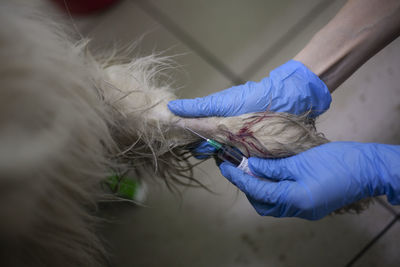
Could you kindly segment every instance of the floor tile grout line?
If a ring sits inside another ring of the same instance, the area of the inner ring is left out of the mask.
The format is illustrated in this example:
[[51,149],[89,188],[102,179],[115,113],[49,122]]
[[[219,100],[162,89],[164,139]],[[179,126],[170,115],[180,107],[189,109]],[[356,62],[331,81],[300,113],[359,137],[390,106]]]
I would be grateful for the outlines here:
[[345,266],[347,267],[351,267],[355,263],[375,244],[399,219],[400,217],[400,215],[396,215],[377,235],[360,250]]
[[186,32],[163,12],[149,2],[150,1],[143,0],[133,0],[132,2],[134,3],[156,21],[162,25],[165,29],[171,33],[176,37],[183,43],[194,51],[204,60],[213,67],[232,83],[236,85],[245,83],[243,79],[235,73],[206,48],[202,45],[194,38]]
[[316,6],[306,15],[302,18],[292,27],[280,38],[275,41],[269,49],[265,51],[239,75],[244,78],[248,79],[267,63],[269,59],[279,53],[282,48],[299,34],[301,33],[301,30],[311,24],[315,17],[336,1],[327,0],[320,3]]
[[388,203],[383,200],[379,198],[375,198],[374,201],[375,201],[390,212],[391,213],[396,216],[397,215],[399,214],[388,204]]

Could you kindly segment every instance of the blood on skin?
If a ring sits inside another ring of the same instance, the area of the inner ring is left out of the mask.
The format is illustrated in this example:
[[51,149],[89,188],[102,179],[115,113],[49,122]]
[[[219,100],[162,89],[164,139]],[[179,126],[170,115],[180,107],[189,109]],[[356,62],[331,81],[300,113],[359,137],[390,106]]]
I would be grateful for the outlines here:
[[254,125],[262,121],[274,116],[273,114],[266,112],[261,115],[251,117],[247,118],[248,122],[244,123],[244,126],[237,132],[239,133],[234,134],[228,131],[226,131],[228,138],[231,142],[240,143],[245,150],[245,154],[247,157],[250,156],[250,152],[249,147],[257,151],[262,154],[266,157],[271,157],[272,155],[266,148],[262,146],[260,142],[255,138],[251,129]]

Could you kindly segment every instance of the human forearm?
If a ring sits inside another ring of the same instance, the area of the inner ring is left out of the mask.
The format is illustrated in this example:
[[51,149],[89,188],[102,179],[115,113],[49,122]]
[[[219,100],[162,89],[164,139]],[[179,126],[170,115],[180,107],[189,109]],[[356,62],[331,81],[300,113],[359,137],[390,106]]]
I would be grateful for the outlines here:
[[301,52],[296,55],[294,59],[303,63],[323,80],[332,92],[363,64],[380,50],[397,37],[400,33],[400,1],[396,0],[349,0],[336,16],[323,28],[318,32]]

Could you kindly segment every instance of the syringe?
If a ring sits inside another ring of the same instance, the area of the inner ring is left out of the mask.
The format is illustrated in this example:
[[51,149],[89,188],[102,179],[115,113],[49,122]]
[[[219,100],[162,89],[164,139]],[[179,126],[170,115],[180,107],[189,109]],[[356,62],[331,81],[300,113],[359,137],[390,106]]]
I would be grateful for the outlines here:
[[232,163],[234,165],[248,174],[253,175],[250,170],[248,164],[248,159],[242,155],[239,151],[229,146],[221,144],[218,142],[214,140],[206,138],[198,133],[189,128],[186,127],[184,128],[205,140],[209,144],[214,147],[217,151],[217,155],[221,160]]

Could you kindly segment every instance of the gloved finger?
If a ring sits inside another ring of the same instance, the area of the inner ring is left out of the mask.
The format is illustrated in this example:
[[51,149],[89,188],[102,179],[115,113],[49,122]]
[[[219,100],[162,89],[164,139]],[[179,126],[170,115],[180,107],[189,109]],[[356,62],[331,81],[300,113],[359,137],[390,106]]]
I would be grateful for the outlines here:
[[232,183],[248,196],[256,200],[265,202],[274,203],[277,201],[277,195],[279,187],[279,183],[274,182],[266,180],[247,174],[243,171],[228,163],[224,162],[219,167],[223,176],[225,177]]
[[249,167],[252,173],[256,176],[266,178],[277,181],[288,180],[293,180],[291,173],[290,166],[292,160],[291,158],[275,159],[265,159],[252,157],[248,159]]
[[218,114],[215,114],[214,109],[215,106],[212,105],[209,97],[204,97],[202,98],[173,100],[168,103],[168,108],[176,115],[183,117],[199,117],[218,116]]
[[215,148],[205,141],[203,142],[202,142],[196,147],[192,150],[192,154],[193,154],[195,158],[200,159],[204,159],[209,157],[215,154],[216,150]]

